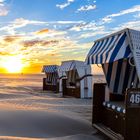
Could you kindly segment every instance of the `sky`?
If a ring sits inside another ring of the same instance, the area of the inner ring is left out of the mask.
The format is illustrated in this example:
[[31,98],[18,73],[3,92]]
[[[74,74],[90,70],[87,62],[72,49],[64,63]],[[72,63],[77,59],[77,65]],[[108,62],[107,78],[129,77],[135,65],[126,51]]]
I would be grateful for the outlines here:
[[140,30],[140,0],[0,0],[0,73],[5,72],[12,71],[12,67],[16,69],[15,71],[23,72],[28,73],[40,73],[43,65],[47,65],[56,64],[60,65],[61,61],[70,60],[80,60],[84,61],[88,52],[94,43],[95,40],[119,30],[126,28],[130,28]]

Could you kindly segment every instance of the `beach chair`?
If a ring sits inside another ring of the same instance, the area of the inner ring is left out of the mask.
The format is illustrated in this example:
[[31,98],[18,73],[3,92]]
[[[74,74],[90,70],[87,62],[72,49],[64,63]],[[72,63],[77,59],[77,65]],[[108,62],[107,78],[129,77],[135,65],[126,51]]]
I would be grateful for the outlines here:
[[46,78],[43,78],[43,90],[54,91],[52,92],[58,93],[59,91],[59,86],[58,71],[57,73],[58,66],[56,65],[46,65],[44,66],[43,67],[42,72],[44,72],[46,76]]
[[92,97],[93,79],[91,72],[91,68],[90,67],[85,65],[84,62],[75,60],[71,60],[67,61],[63,61],[61,65],[58,70],[59,71],[59,75],[61,79],[62,82],[60,82],[60,88],[63,96],[70,96],[80,98],[90,98]]
[[86,59],[86,64],[101,64],[104,74],[106,78],[106,83],[94,83],[93,100],[93,106],[92,123],[94,127],[105,134],[112,139],[121,140],[121,139],[128,140],[140,140],[140,91],[139,86],[140,88],[140,81],[139,83],[140,77],[140,31],[129,29],[125,29],[95,41],[94,45],[89,52]]

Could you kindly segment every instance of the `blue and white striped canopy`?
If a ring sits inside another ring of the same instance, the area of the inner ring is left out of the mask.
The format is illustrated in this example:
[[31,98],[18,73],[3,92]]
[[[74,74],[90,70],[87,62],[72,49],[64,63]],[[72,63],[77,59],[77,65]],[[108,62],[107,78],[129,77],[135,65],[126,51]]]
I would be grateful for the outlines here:
[[[101,64],[104,72],[109,89],[111,93],[120,94],[124,94],[126,90],[126,89],[131,87],[136,88],[140,87],[140,61],[140,31],[136,31],[131,29],[125,29],[123,30],[105,37],[96,41],[95,42],[93,46],[89,52],[86,59],[86,64]],[[129,57],[134,59],[135,66],[130,65],[130,61]]]
[[95,41],[94,45],[93,46],[90,50],[87,56],[86,61],[87,64],[100,64],[113,62],[120,59],[125,58],[132,57],[132,53],[130,48],[130,44],[128,34],[128,30],[123,30],[123,31],[116,33],[99,40]]
[[49,73],[53,73],[57,72],[59,66],[55,65],[47,65],[43,66],[42,72]]
[[68,61],[63,61],[61,65],[58,69],[59,72],[63,72],[62,71],[64,72],[76,69],[78,66],[83,66],[84,64],[84,62],[75,60],[72,60]]

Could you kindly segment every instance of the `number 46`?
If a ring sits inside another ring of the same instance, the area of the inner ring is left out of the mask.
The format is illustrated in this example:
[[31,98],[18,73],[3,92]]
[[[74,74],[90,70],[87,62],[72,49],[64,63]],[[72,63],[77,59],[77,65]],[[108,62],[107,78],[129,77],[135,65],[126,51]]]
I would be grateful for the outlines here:
[[133,94],[132,94],[130,98],[130,102],[133,103],[140,103],[140,94],[135,94],[137,95]]

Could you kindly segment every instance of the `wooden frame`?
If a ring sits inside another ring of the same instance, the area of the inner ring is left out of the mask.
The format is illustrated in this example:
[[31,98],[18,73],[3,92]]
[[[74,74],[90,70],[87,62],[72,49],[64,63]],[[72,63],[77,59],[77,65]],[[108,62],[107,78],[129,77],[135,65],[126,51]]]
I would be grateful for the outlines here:
[[55,85],[47,84],[46,82],[46,78],[43,78],[43,90],[50,91],[54,91],[52,92],[58,93],[59,91],[59,83],[58,83]]
[[64,97],[66,96],[77,97],[75,98],[80,98],[80,87],[67,87],[67,79],[62,79],[63,95]]
[[[105,98],[105,88],[106,84],[104,83],[95,83],[94,86],[93,100],[93,104],[92,123],[93,127],[97,128],[98,130],[102,132],[106,135],[112,139],[119,140],[140,140],[140,89],[130,89],[126,91],[125,98],[124,97],[125,103],[124,101],[125,109],[125,113],[121,113],[111,109],[103,106],[103,102]],[[118,97],[115,99],[115,95],[114,97],[110,97],[111,100],[117,100],[118,101],[123,100],[123,98],[118,98]],[[139,97],[136,99],[134,98]],[[130,102],[131,100],[131,104]],[[136,100],[136,104],[135,102]]]

